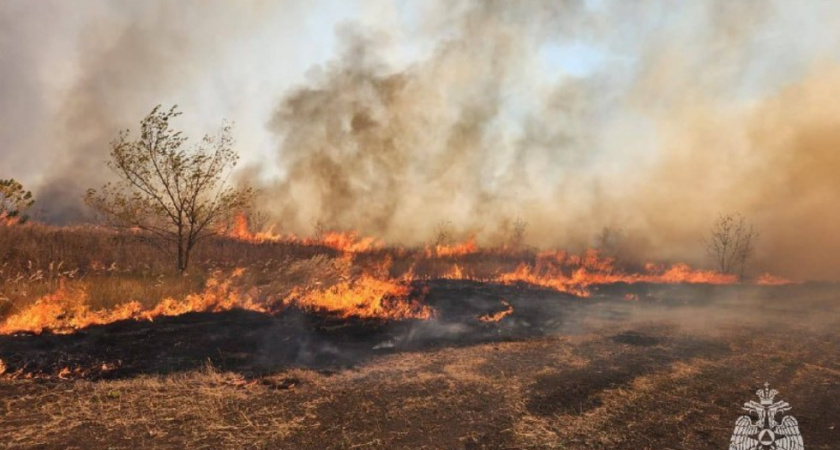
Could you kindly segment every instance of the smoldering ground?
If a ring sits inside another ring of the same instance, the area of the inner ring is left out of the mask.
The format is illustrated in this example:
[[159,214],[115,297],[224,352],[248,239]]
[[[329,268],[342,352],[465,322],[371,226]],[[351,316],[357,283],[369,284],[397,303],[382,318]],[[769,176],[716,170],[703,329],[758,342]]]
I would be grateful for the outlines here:
[[[118,380],[7,380],[0,384],[8,406],[0,426],[17,446],[112,448],[119,445],[186,446],[200,442],[219,447],[344,448],[355,445],[382,448],[542,448],[632,449],[678,447],[697,449],[725,448],[743,406],[766,381],[781,393],[776,398],[790,403],[808,448],[831,450],[838,440],[838,350],[836,289],[825,286],[771,287],[612,286],[588,299],[572,299],[560,309],[574,315],[550,315],[550,305],[533,318],[527,306],[542,302],[539,290],[522,289],[522,297],[483,286],[449,280],[430,291],[431,301],[450,313],[432,322],[402,324],[402,328],[350,322],[336,323],[299,316],[294,320],[310,333],[300,337],[310,358],[315,353],[358,356],[349,370],[282,368],[276,366],[267,373],[253,372],[253,355],[262,352],[261,365],[293,353],[296,345],[264,316],[238,311],[93,327],[73,336],[3,336],[4,359],[14,344],[34,362],[52,346],[70,367],[62,376],[74,379],[82,348],[97,340],[100,351],[117,341],[132,349],[162,342],[155,356],[124,360],[123,368],[140,371],[116,373]],[[459,313],[498,312],[501,304],[492,294],[504,294],[516,311],[493,325],[452,321]],[[436,345],[428,336],[456,335],[457,328],[479,330],[484,325],[488,338],[469,345]],[[511,328],[523,329],[524,322],[562,332],[509,340]],[[412,348],[392,339],[425,329],[426,346]],[[162,376],[157,371],[168,363],[185,371]],[[457,301],[446,307],[444,292],[458,292]],[[94,365],[98,368],[109,359],[101,351]],[[623,300],[626,293],[635,294],[639,300]],[[563,298],[544,298],[555,303],[567,303]],[[199,340],[190,336],[189,329],[201,334]]]
[[[718,212],[737,211],[747,216],[761,233],[754,273],[766,271],[798,279],[835,279],[840,243],[833,231],[839,162],[836,152],[836,60],[838,11],[824,4],[710,1],[679,5],[618,1],[508,2],[466,1],[418,3],[358,2],[353,13],[306,36],[329,34],[336,45],[311,44],[323,57],[304,72],[294,29],[312,18],[316,7],[293,2],[137,4],[90,1],[87,8],[9,2],[2,6],[3,84],[0,105],[3,170],[35,187],[42,219],[69,223],[86,217],[80,194],[109,179],[102,163],[118,130],[135,125],[156,103],[183,105],[187,127],[199,134],[227,117],[239,123],[239,148],[253,164],[241,172],[243,180],[262,189],[258,208],[270,213],[279,230],[310,234],[314,224],[382,237],[392,243],[415,244],[431,241],[437,224],[450,222],[458,238],[476,235],[481,243],[504,242],[518,218],[527,223],[526,243],[539,247],[560,246],[578,249],[590,245],[603,227],[622,229],[627,258],[704,262],[702,237]],[[250,78],[256,73],[273,73],[283,60],[300,72],[275,83]]]
[[458,280],[435,280],[423,282],[424,302],[436,310],[429,320],[390,320],[335,317],[291,308],[274,315],[238,310],[216,313],[191,313],[175,317],[158,317],[154,322],[129,320],[88,327],[68,335],[45,333],[0,336],[5,372],[16,376],[100,378],[130,378],[145,374],[168,374],[191,370],[208,364],[252,377],[294,367],[335,370],[362,365],[375,358],[397,352],[431,351],[438,348],[472,346],[490,342],[518,341],[549,336],[581,335],[613,329],[630,332],[615,339],[635,345],[657,345],[664,338],[655,335],[677,336],[702,343],[713,340],[717,349],[733,332],[772,336],[820,335],[831,332],[836,324],[836,287],[832,285],[801,285],[762,287],[737,285],[732,286],[623,284],[603,286],[589,299],[527,285],[504,285]]

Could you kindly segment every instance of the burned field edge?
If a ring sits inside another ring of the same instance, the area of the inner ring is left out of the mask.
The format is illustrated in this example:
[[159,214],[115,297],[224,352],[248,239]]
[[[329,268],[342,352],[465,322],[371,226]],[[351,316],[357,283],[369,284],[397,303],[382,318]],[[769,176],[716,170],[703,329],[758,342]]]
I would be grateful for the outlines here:
[[[540,262],[535,254],[495,252],[425,258],[420,250],[383,249],[353,255],[351,271],[387,269],[386,277],[416,271],[410,287],[437,314],[428,320],[344,317],[326,312],[292,306],[271,314],[234,308],[219,312],[199,312],[90,326],[68,334],[16,334],[0,336],[2,406],[0,430],[12,448],[196,448],[592,448],[599,449],[722,448],[741,406],[764,381],[771,381],[794,406],[809,448],[830,449],[839,438],[836,431],[838,387],[837,286],[815,283],[781,286],[629,283],[593,284],[588,299],[522,282],[502,283],[441,277],[457,265],[476,274]],[[281,243],[256,244],[222,240],[207,249],[197,278],[181,278],[183,294],[200,287],[216,256],[227,271],[248,261],[246,286],[267,286],[280,276],[290,285],[313,282],[306,274],[319,274],[334,261],[347,261],[347,254],[332,248]],[[148,290],[158,269],[89,260],[91,253],[77,256],[79,266],[90,268],[81,282],[137,283],[152,304],[174,286],[167,277],[160,291]],[[291,262],[307,263],[300,274],[276,271]],[[103,291],[98,294],[105,303],[118,291]],[[103,235],[81,231],[80,236],[100,240]],[[62,274],[44,281],[48,288]]]
[[[808,448],[829,450],[837,443],[840,418],[840,339],[837,335],[836,287],[808,286],[761,289],[708,287],[633,286],[639,301],[621,300],[608,290],[629,288],[613,286],[591,299],[544,299],[563,305],[564,319],[528,336],[509,336],[455,346],[433,341],[417,347],[385,346],[349,367],[312,369],[291,367],[251,374],[213,362],[163,374],[152,371],[108,380],[72,379],[4,380],[1,385],[4,410],[0,430],[13,438],[7,443],[10,448],[126,448],[147,447],[282,448],[451,448],[710,449],[725,448],[741,406],[767,380],[793,405]],[[506,293],[515,313],[487,326],[487,330],[527,325],[532,331],[540,325],[532,318],[548,316],[542,308],[532,317],[515,317],[525,303],[541,293],[521,287],[464,284],[446,280],[430,290],[430,299],[444,301],[481,289],[522,289],[521,299]],[[333,342],[352,340],[353,328],[325,320],[323,331],[343,336]],[[396,337],[380,330],[360,337],[371,348]],[[474,301],[462,317],[474,316],[482,302]],[[190,316],[166,326],[189,326]],[[461,305],[447,315],[454,320]],[[235,312],[221,314],[231,320]]]
[[[415,289],[425,291],[425,301],[438,312],[432,320],[390,320],[371,318],[348,318],[289,307],[274,315],[244,310],[192,313],[171,317],[160,317],[153,320],[128,320],[88,327],[70,334],[22,333],[0,337],[0,357],[5,363],[7,376],[22,376],[100,379],[129,377],[146,373],[164,374],[198,368],[208,363],[220,368],[250,375],[257,375],[288,367],[302,367],[323,370],[336,370],[359,364],[375,356],[400,351],[415,351],[444,346],[463,346],[489,341],[519,339],[542,334],[559,324],[581,299],[537,287],[497,285],[466,281],[438,280],[415,284]],[[478,318],[502,310],[503,300],[519,306],[512,317],[500,323],[484,323]]]
[[[479,248],[473,242],[417,248],[387,247],[369,238],[361,238],[352,233],[327,233],[318,239],[244,234],[217,236],[197,247],[192,269],[186,275],[176,273],[154,249],[138,241],[138,236],[92,227],[53,227],[37,224],[1,228],[0,241],[0,327],[0,333],[51,330],[68,331],[131,317],[154,317],[209,310],[218,311],[234,307],[271,312],[293,303],[306,308],[342,310],[345,316],[426,317],[429,311],[413,310],[411,305],[392,304],[392,312],[373,307],[384,296],[401,297],[407,283],[441,278],[513,284],[530,283],[581,296],[588,296],[592,286],[621,282],[642,283],[735,283],[737,276],[694,268],[674,261],[655,264],[619,260],[591,249],[578,254],[558,250],[501,247]],[[215,292],[213,286],[230,286],[238,292]],[[327,292],[339,284],[344,292]],[[360,295],[369,297],[364,299],[348,299]],[[749,282],[766,282],[760,277]],[[367,310],[355,306],[367,303]]]
[[[580,298],[549,289],[523,284],[507,285],[460,280],[430,280],[413,283],[413,289],[424,292],[423,302],[436,311],[434,318],[426,320],[389,320],[373,318],[349,318],[327,313],[290,308],[271,314],[242,310],[190,313],[151,320],[126,320],[88,327],[69,334],[27,333],[0,336],[0,355],[6,377],[67,378],[105,379],[130,377],[141,374],[165,374],[196,369],[208,363],[221,369],[256,376],[291,367],[337,370],[360,364],[377,356],[400,351],[420,351],[449,346],[465,346],[498,341],[526,339],[551,334],[579,333],[591,321],[626,321],[647,313],[655,314],[649,320],[670,311],[711,309],[735,322],[750,323],[749,304],[756,295],[763,299],[762,320],[772,323],[782,317],[788,320],[801,311],[788,307],[784,299],[791,295],[830,295],[834,286],[745,287],[737,286],[620,284],[601,286],[591,298]],[[494,321],[480,320],[493,315],[500,316]]]

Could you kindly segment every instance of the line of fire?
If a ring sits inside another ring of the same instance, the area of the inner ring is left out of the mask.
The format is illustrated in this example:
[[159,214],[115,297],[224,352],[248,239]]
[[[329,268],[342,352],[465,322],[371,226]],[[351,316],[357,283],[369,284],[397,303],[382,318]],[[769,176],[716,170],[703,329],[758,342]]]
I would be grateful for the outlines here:
[[840,101],[840,8],[828,3],[773,0],[666,2],[610,0],[181,0],[0,1],[0,449],[327,449],[836,450],[840,441]]

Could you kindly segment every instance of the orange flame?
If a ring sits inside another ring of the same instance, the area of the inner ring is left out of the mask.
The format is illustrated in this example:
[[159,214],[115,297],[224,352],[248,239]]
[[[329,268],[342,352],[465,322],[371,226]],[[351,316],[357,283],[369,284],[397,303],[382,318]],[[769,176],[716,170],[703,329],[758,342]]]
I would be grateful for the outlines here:
[[0,212],[0,226],[12,226],[18,224],[20,221],[20,217],[16,216],[11,216],[5,212]]
[[228,279],[220,279],[217,275],[211,278],[202,292],[189,295],[182,300],[167,298],[150,309],[145,309],[138,301],[128,301],[109,310],[91,310],[87,302],[87,293],[83,286],[69,286],[64,280],[60,280],[58,289],[54,292],[43,296],[23,310],[7,318],[0,326],[0,334],[9,334],[19,332],[41,333],[46,329],[58,334],[65,334],[88,326],[105,324],[127,319],[142,320],[152,320],[157,317],[179,315],[190,312],[219,312],[237,308],[265,312],[266,308],[252,300],[249,296],[240,295],[232,287],[232,282],[245,271],[237,268]]
[[333,231],[327,232],[318,238],[303,238],[293,235],[281,235],[274,233],[273,228],[266,231],[254,233],[250,229],[247,218],[244,214],[237,214],[234,219],[234,225],[226,235],[231,238],[252,243],[277,242],[295,243],[305,245],[318,245],[328,247],[346,253],[361,253],[371,251],[382,247],[382,243],[372,237],[360,237],[354,232],[341,232]]
[[122,320],[151,320],[163,316],[174,316],[192,312],[219,312],[238,309],[267,313],[276,312],[285,306],[294,305],[307,309],[336,314],[343,318],[352,317],[394,319],[428,319],[434,315],[433,309],[410,297],[411,289],[408,282],[363,275],[352,281],[345,280],[327,289],[293,290],[288,303],[273,306],[264,302],[260,302],[234,288],[235,281],[243,275],[245,269],[236,269],[228,278],[222,278],[218,273],[208,280],[202,292],[191,294],[180,300],[166,298],[151,308],[145,309],[138,301],[129,301],[107,310],[92,310],[87,302],[87,293],[82,285],[71,286],[62,279],[56,291],[41,297],[34,303],[0,323],[0,334],[27,332],[39,334],[47,330],[57,334],[64,334],[93,325],[100,325]]
[[[373,238],[359,238],[356,233],[329,232],[316,239],[303,239],[292,236],[279,236],[270,231],[255,234],[249,230],[247,218],[240,214],[228,234],[231,238],[252,242],[292,242],[302,245],[318,245],[336,249],[343,253],[340,266],[341,281],[324,287],[317,284],[296,287],[281,301],[258,301],[243,291],[238,281],[245,269],[237,269],[227,278],[217,272],[208,280],[203,291],[179,299],[167,298],[149,308],[132,299],[109,309],[92,310],[82,281],[60,282],[58,289],[0,321],[0,334],[23,332],[40,333],[47,330],[57,333],[68,333],[84,327],[122,320],[152,320],[157,317],[178,315],[190,312],[216,312],[239,309],[273,313],[290,306],[346,317],[390,319],[427,319],[435,316],[435,310],[421,302],[424,293],[412,289],[412,282],[416,281],[414,270],[416,262],[424,279],[431,275],[456,280],[465,279],[506,284],[527,283],[582,297],[588,297],[596,286],[617,283],[655,283],[666,284],[689,283],[726,284],[739,282],[736,276],[692,268],[685,264],[662,265],[648,264],[639,270],[631,271],[593,250],[577,255],[559,251],[547,251],[528,257],[514,267],[510,254],[488,253],[493,257],[474,265],[474,257],[456,261],[442,260],[445,264],[452,264],[447,272],[439,272],[440,263],[423,266],[424,258],[463,256],[479,251],[473,239],[451,246],[437,246],[420,251],[408,269],[399,270],[393,275],[394,259],[412,255],[401,249],[388,252],[383,258],[361,258],[362,270],[356,265],[356,254],[379,249],[382,244]],[[765,273],[754,281],[761,285],[781,285],[791,282]],[[497,321],[513,312],[512,306],[505,302],[506,310],[478,317],[483,321]],[[108,270],[102,262],[90,262],[91,270]],[[487,268],[486,262],[498,263],[497,268]]]
[[246,215],[240,213],[235,216],[233,227],[227,232],[227,236],[239,240],[253,243],[274,242],[284,242],[292,239],[274,233],[272,227],[268,230],[255,233],[251,231]]
[[793,284],[794,282],[790,280],[772,275],[769,273],[765,273],[756,278],[756,284],[760,285],[771,286],[777,286]]
[[365,274],[355,280],[349,281],[343,281],[329,288],[312,290],[306,292],[296,288],[291,295],[291,302],[303,308],[336,314],[342,317],[350,317],[400,319],[427,319],[433,317],[433,309],[410,298],[411,288],[406,282],[376,278]]
[[309,244],[319,244],[347,253],[361,253],[373,250],[383,245],[375,239],[368,237],[360,238],[355,232],[326,232],[320,239],[308,240]]
[[483,322],[498,322],[505,317],[513,313],[515,309],[506,301],[502,299],[502,303],[507,309],[491,314],[486,314],[478,317],[479,320]]
[[234,225],[232,229],[229,234],[229,236],[241,240],[252,241],[256,240],[256,236],[250,232],[247,219],[244,214],[238,214],[234,219]]
[[578,296],[587,297],[591,294],[591,286],[619,283],[652,283],[673,284],[684,283],[729,284],[737,282],[737,276],[717,272],[694,269],[685,264],[679,263],[666,268],[648,263],[643,273],[626,273],[615,266],[615,259],[600,257],[597,251],[591,250],[582,255],[568,255],[562,251],[540,253],[535,264],[521,263],[514,271],[498,274],[494,281],[509,284],[521,282],[542,286]]
[[426,254],[427,258],[438,257],[443,257],[460,256],[477,253],[479,249],[476,244],[474,236],[469,238],[465,242],[452,245],[439,244],[431,248],[427,247],[426,250]]
[[471,277],[466,276],[462,268],[457,264],[453,264],[452,268],[446,273],[441,278],[447,279],[451,279],[455,280],[462,279],[470,279]]

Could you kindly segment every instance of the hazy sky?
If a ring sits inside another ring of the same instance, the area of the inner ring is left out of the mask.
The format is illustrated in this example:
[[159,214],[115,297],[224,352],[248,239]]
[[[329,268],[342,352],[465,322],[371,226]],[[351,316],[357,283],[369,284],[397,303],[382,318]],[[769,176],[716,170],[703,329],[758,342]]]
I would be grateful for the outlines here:
[[308,234],[316,221],[408,243],[424,242],[440,222],[451,221],[461,236],[476,235],[487,242],[502,239],[517,216],[529,222],[528,241],[535,245],[587,246],[604,225],[624,229],[630,247],[644,257],[702,261],[702,235],[718,212],[742,211],[763,231],[757,255],[763,268],[800,276],[836,277],[840,241],[833,229],[840,217],[837,206],[840,132],[840,109],[833,98],[840,93],[840,7],[833,1],[725,0],[678,2],[607,0],[244,1],[0,0],[0,178],[16,177],[37,192],[42,218],[59,222],[86,217],[78,196],[109,179],[102,162],[117,131],[135,126],[156,104],[178,104],[183,114],[178,124],[195,138],[227,119],[234,121],[237,147],[243,157],[240,179],[261,188],[260,206],[285,230]]
[[[177,89],[149,89],[142,78],[121,84],[118,75],[106,89],[144,92],[145,103],[124,105],[133,110],[125,115],[134,118],[132,125],[157,103],[180,105],[185,114],[181,124],[199,133],[218,124],[223,117],[236,120],[239,149],[247,161],[259,161],[274,154],[279,137],[264,126],[287,90],[305,82],[308,75],[337,56],[340,29],[358,27],[386,35],[390,41],[384,56],[395,68],[409,64],[432,50],[443,33],[427,33],[420,21],[425,1],[349,1],[343,0],[210,2],[186,1],[178,13],[185,14],[169,23],[156,24],[156,15],[167,9],[163,1],[146,2],[89,0],[69,2],[62,0],[1,0],[0,11],[3,87],[4,98],[0,102],[2,116],[11,120],[2,126],[0,162],[3,171],[36,185],[52,161],[32,157],[60,151],[61,143],[50,139],[63,132],[60,113],[87,70],[89,52],[108,52],[108,46],[130,27],[147,27],[152,34],[156,28],[184,27],[181,33],[202,38],[217,26],[220,36],[193,61],[188,51],[181,56],[187,60]],[[589,75],[608,55],[583,41],[563,39],[549,40],[536,51],[547,78]],[[131,55],[114,56],[113,65],[126,64]],[[152,36],[149,46],[169,44],[155,41]],[[194,26],[206,21],[215,23],[211,25]]]

